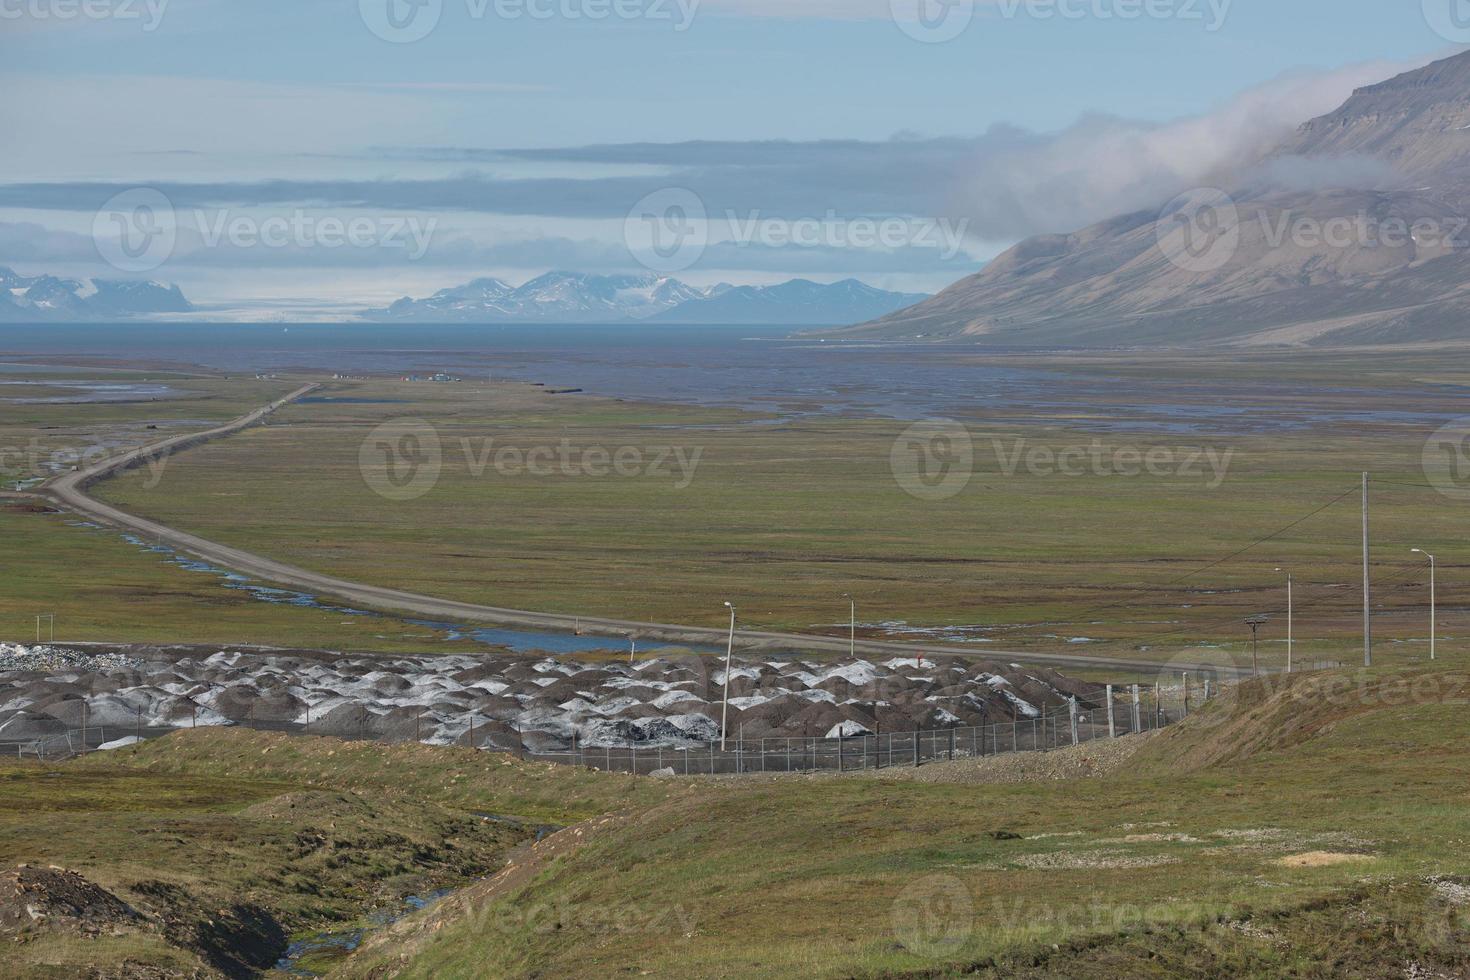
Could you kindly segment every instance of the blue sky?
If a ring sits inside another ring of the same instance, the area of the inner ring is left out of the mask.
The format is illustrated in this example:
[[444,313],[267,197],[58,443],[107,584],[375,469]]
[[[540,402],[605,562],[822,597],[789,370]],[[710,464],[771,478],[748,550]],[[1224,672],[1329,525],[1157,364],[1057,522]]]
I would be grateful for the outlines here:
[[[894,288],[937,290],[1027,233],[1068,230],[1194,185],[1293,124],[1333,107],[1356,86],[1459,50],[1429,23],[1448,0],[1146,0],[977,0],[959,36],[934,44],[899,0],[446,0],[428,36],[403,44],[380,39],[389,0],[86,0],[0,0],[0,131],[10,135],[0,166],[0,261],[27,273],[107,274],[94,235],[103,203],[132,187],[157,187],[177,211],[177,243],[149,277],[177,281],[199,299],[250,305],[275,296],[326,306],[422,293],[484,273],[519,281],[552,267],[637,272],[641,255],[627,246],[628,213],[661,187],[694,191],[706,214],[708,247],[678,276],[693,282],[859,277]],[[376,232],[347,247],[323,246],[322,220],[372,222]],[[286,240],[264,246],[247,233],[272,217],[292,220]],[[848,235],[853,220],[909,231],[875,244]],[[411,220],[432,231],[423,250],[389,233]],[[820,229],[811,241],[792,245],[778,232],[794,224]],[[616,3],[625,16],[587,17]]]

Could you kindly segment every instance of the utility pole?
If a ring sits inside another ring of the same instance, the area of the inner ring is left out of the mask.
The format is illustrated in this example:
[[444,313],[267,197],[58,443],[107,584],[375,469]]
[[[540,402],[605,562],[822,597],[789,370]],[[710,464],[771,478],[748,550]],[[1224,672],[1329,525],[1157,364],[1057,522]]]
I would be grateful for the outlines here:
[[[1293,671],[1294,623],[1293,596],[1293,575],[1288,571],[1287,576],[1288,607],[1287,666],[1288,675]],[[1276,568],[1277,572],[1284,571],[1280,568]]]
[[1437,630],[1436,617],[1436,561],[1435,556],[1415,547],[1412,552],[1422,554],[1428,559],[1430,566],[1430,590],[1431,594],[1430,611],[1430,661],[1436,660],[1436,634]]
[[729,698],[728,699],[733,649],[733,641],[736,618],[736,607],[731,603],[727,601],[723,604],[730,609],[730,624],[725,669],[721,729],[721,753],[726,749],[728,708]]
[[1245,622],[1252,630],[1252,661],[1253,675],[1259,675],[1258,660],[1258,634],[1259,628],[1268,622],[1268,617],[1262,615],[1249,618]]
[[855,660],[855,599],[849,594],[844,594],[843,598],[848,598],[850,602],[850,657]]
[[1369,566],[1370,558],[1368,473],[1364,472],[1362,476],[1362,492],[1363,612],[1364,656],[1364,667],[1372,667],[1371,597]]

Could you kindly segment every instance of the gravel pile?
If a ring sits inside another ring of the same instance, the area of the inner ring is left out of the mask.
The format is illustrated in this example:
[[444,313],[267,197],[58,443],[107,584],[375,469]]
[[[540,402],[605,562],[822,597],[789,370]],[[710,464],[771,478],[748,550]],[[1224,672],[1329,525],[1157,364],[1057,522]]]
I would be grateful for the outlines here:
[[142,661],[117,653],[91,653],[45,645],[27,647],[21,645],[0,643],[0,672],[25,671],[49,672],[68,671],[105,672],[115,670],[136,668],[142,665]]
[[[580,747],[692,747],[717,738],[727,678],[719,658],[659,654],[636,663],[508,656],[395,657],[315,654],[304,651],[147,652],[140,658],[105,653],[89,654],[48,647],[7,647],[0,658],[0,740],[35,738],[86,725],[132,730],[241,724],[287,729],[309,727],[311,733],[443,744],[474,744],[542,753],[565,752],[575,740]],[[1049,670],[947,657],[881,661],[736,660],[729,673],[729,731],[748,738],[824,738],[1024,721],[1076,698],[1082,706],[1099,704],[1102,690]]]

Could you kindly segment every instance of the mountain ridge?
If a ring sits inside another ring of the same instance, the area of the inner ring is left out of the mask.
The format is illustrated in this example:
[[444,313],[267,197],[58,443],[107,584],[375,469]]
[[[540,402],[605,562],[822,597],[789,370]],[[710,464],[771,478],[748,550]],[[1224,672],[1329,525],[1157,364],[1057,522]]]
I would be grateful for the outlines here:
[[192,312],[194,308],[176,285],[151,281],[96,278],[82,280],[66,279],[49,275],[22,276],[8,267],[0,266],[0,322],[66,322],[98,320],[166,313]]
[[402,298],[388,307],[368,311],[367,318],[377,320],[431,322],[502,323],[548,322],[569,323],[643,322],[698,325],[772,325],[829,326],[859,322],[889,313],[927,297],[923,295],[885,291],[853,279],[825,285],[798,278],[773,286],[735,286],[725,283],[706,288],[694,287],[670,277],[647,275],[601,275],[552,271],[516,287],[498,279],[484,278],[441,290],[423,299]]
[[[1043,235],[1022,241],[981,270],[911,308],[836,333],[877,339],[966,340],[1017,346],[1418,343],[1470,339],[1470,229],[1470,52],[1356,90],[1338,109],[1305,123],[1251,167],[1222,182],[1228,195],[1215,205],[1200,206],[1201,189],[1160,209],[1120,215],[1069,234]],[[1197,261],[1187,248],[1198,228],[1225,215],[1221,251],[1208,262]],[[1345,239],[1325,240],[1345,220],[1357,227]]]

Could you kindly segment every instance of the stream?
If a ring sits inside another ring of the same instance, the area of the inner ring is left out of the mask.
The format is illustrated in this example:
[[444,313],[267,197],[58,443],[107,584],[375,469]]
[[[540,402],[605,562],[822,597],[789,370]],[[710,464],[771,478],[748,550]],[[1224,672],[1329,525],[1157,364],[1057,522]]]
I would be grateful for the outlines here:
[[[274,969],[299,977],[323,977],[360,947],[365,939],[373,932],[392,925],[409,915],[427,908],[460,889],[456,888],[440,888],[422,894],[405,897],[396,909],[379,909],[367,914],[361,924],[341,930],[327,930],[304,936],[291,942]],[[484,821],[502,824],[527,831],[533,835],[529,843],[536,843],[563,827],[550,824],[535,824],[510,816],[473,811],[473,816]],[[476,881],[486,880],[491,875],[486,875]]]

